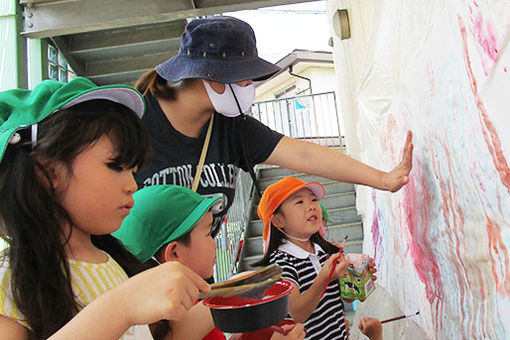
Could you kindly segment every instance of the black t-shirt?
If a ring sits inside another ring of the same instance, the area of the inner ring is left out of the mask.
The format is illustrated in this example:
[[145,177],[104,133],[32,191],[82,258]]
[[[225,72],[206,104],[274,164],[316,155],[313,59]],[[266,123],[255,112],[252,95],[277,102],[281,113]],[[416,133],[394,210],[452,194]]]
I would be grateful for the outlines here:
[[[207,131],[208,123],[203,128],[198,138],[189,137],[182,134],[173,127],[164,114],[155,98],[149,95],[145,97],[147,105],[146,111],[142,119],[149,135],[150,143],[149,157],[144,166],[137,173],[135,177],[139,188],[153,185],[172,184],[191,188]],[[241,117],[231,118],[215,113],[214,121],[209,146],[205,160],[197,192],[205,196],[214,197],[221,196],[225,202],[221,212],[214,216],[213,229],[213,236],[217,233],[218,229],[233,201],[237,177],[240,168],[247,171],[247,167],[242,154],[240,135]],[[252,164],[258,164],[264,162],[270,155],[282,137],[282,135],[272,130],[258,121],[250,117],[246,117],[242,124],[248,124],[244,128],[247,148],[250,153]]]

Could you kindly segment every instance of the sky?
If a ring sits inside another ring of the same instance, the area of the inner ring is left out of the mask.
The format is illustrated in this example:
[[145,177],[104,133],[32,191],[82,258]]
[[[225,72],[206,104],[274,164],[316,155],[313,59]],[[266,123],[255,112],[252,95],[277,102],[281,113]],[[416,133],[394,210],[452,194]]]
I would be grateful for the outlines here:
[[332,51],[332,49],[328,44],[328,40],[330,36],[325,1],[314,1],[306,3],[263,8],[255,10],[250,10],[226,13],[224,14],[236,17],[247,22],[253,27],[256,37],[259,56],[271,62],[276,62],[291,52],[295,49],[304,49],[318,51]]

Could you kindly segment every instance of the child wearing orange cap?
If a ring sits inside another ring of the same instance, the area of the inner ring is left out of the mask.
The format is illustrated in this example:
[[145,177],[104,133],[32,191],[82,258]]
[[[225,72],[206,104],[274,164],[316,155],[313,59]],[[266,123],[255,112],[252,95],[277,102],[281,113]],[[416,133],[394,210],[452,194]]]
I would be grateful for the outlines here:
[[[257,210],[259,216],[264,224],[263,236],[264,246],[264,257],[258,262],[252,265],[258,266],[276,263],[283,269],[283,277],[296,285],[289,298],[289,313],[295,321],[304,323],[307,333],[306,339],[347,339],[347,333],[344,319],[343,304],[340,294],[338,279],[346,273],[348,265],[338,248],[324,239],[319,232],[322,225],[322,213],[319,202],[325,195],[323,186],[317,182],[306,183],[294,177],[286,177],[267,188],[262,197]],[[323,295],[323,290],[327,284],[327,287]]]

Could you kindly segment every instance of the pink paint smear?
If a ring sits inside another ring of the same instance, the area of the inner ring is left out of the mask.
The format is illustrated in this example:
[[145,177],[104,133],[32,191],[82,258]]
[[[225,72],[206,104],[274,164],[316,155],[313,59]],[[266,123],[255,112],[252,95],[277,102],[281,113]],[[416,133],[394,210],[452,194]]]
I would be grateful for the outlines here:
[[498,59],[498,52],[497,43],[493,27],[490,21],[485,21],[479,11],[475,18],[474,25],[472,28],[472,32],[485,54],[489,59],[482,58],[482,63],[484,70],[485,75],[489,75],[491,69],[494,64]]
[[491,121],[489,119],[483,103],[478,93],[477,82],[473,73],[469,56],[467,40],[467,34],[465,26],[459,15],[458,18],[463,43],[464,57],[472,90],[480,115],[480,120],[484,138],[497,171],[503,184],[507,189],[510,194],[510,169],[504,156],[500,140],[495,128]]
[[374,251],[374,260],[377,260],[377,252],[378,248],[381,244],[381,237],[379,227],[379,223],[378,221],[380,217],[380,212],[377,208],[376,197],[375,189],[372,193],[372,198],[373,204],[375,208],[371,230],[373,239]]
[[[409,182],[403,189],[403,206],[405,213],[406,221],[411,237],[408,241],[409,248],[413,264],[421,281],[425,284],[426,296],[428,301],[432,304],[435,300],[440,300],[443,295],[443,286],[437,261],[427,236],[427,231],[430,224],[425,213],[421,214],[425,207],[430,207],[431,200],[424,178],[421,178],[420,183],[416,183],[415,176],[410,176]],[[424,190],[417,190],[418,186]]]

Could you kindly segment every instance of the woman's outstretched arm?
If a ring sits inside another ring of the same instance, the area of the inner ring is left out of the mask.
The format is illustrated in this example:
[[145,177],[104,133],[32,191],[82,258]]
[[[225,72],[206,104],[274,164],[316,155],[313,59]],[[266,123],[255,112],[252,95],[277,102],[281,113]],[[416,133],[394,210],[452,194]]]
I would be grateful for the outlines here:
[[339,181],[370,186],[379,189],[393,192],[397,191],[409,181],[408,176],[412,168],[412,155],[413,151],[412,134],[409,130],[405,144],[402,161],[392,170],[387,172],[376,169],[344,154],[333,149],[309,142],[301,141],[287,137],[283,137],[274,149],[272,153],[264,163],[275,165],[309,174],[315,175]]

